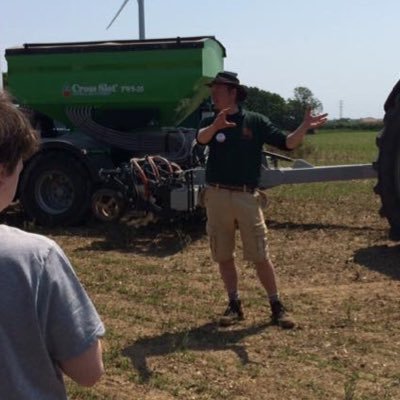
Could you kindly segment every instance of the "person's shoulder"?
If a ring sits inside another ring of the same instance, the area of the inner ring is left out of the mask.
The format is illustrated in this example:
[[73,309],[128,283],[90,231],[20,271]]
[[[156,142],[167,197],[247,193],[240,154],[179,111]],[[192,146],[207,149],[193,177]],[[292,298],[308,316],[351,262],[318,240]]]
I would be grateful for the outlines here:
[[19,245],[32,242],[36,244],[40,244],[49,245],[54,243],[54,241],[43,235],[38,234],[25,231],[24,230],[6,225],[0,225],[0,234],[2,238],[8,238],[12,240],[20,240],[15,244]]
[[269,123],[270,121],[268,117],[258,112],[247,110],[242,110],[243,114],[246,120],[250,122],[252,121],[257,122],[261,121]]
[[215,117],[215,116],[213,113],[212,115],[208,115],[201,119],[200,123],[200,127],[205,127],[209,125],[214,121]]
[[45,258],[52,248],[57,247],[54,241],[42,235],[28,232],[17,228],[4,225],[0,225],[0,234],[1,240],[0,245],[2,256],[10,256],[18,254],[18,257],[22,257],[26,256],[38,258]]
[[243,109],[242,112],[244,116],[249,118],[254,117],[258,117],[256,116],[262,115],[260,113],[246,109]]

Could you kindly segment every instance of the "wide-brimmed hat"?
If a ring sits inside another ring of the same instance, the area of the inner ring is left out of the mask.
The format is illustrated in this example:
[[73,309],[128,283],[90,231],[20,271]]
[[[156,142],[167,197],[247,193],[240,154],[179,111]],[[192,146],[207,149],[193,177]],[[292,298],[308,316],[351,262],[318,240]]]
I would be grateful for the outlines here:
[[237,89],[237,102],[241,102],[245,100],[247,96],[247,92],[246,88],[242,85],[237,77],[237,73],[226,71],[222,71],[217,74],[213,80],[206,84],[206,86],[210,87],[216,84],[222,84],[234,87]]

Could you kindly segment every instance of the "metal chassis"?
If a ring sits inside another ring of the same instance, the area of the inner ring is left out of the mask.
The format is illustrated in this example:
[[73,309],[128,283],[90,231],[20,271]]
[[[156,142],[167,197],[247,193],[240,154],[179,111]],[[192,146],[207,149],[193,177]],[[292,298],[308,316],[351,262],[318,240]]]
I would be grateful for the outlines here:
[[[324,182],[336,181],[359,180],[376,178],[377,174],[372,164],[333,165],[331,166],[314,166],[303,160],[299,159],[294,161],[293,166],[286,168],[268,168],[262,165],[260,181],[260,189],[266,189],[286,184],[298,184]],[[205,186],[205,171],[203,168],[193,169],[193,183],[200,186]]]
[[[284,157],[280,157],[287,161],[289,160],[293,161],[292,167],[282,168],[278,168],[274,162],[275,167],[269,167],[267,158],[262,166],[260,180],[260,189],[263,190],[286,184],[297,184],[340,181],[372,179],[377,177],[377,173],[372,164],[333,165],[329,166],[314,166],[307,162],[301,159],[292,160]],[[187,179],[188,188],[187,195],[187,202],[188,210],[191,210],[198,205],[197,197],[198,189],[206,185],[204,168],[196,168],[185,172]],[[171,208],[174,209],[174,202],[171,200]]]

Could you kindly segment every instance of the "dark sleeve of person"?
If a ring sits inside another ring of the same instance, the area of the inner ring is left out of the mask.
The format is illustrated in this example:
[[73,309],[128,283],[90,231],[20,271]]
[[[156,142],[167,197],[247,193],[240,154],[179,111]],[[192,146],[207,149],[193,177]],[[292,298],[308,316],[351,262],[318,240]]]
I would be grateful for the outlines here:
[[206,145],[207,144],[200,143],[198,142],[197,137],[198,134],[201,129],[206,127],[210,125],[211,125],[214,120],[214,117],[208,117],[204,118],[200,121],[198,129],[196,135],[196,140],[198,144],[202,145]]
[[281,150],[290,150],[286,145],[286,135],[283,131],[278,128],[266,117],[262,115],[258,115],[257,122],[259,131],[261,132],[263,141],[264,143],[272,146]]

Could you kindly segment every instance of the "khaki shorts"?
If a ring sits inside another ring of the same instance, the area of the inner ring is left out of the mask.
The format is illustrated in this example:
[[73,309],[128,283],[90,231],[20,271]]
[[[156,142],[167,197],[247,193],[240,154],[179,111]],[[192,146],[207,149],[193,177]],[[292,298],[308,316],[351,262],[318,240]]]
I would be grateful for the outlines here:
[[235,244],[235,235],[236,227],[240,228],[239,229],[243,247],[243,256],[245,260],[256,262],[260,262],[268,259],[267,230],[262,209],[265,202],[265,194],[257,192],[253,193],[232,191],[224,189],[211,187],[207,187],[203,193],[204,199],[204,205],[207,211],[207,232],[209,236],[211,252],[213,260],[217,262],[222,262],[230,260],[234,257]]

